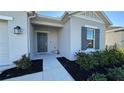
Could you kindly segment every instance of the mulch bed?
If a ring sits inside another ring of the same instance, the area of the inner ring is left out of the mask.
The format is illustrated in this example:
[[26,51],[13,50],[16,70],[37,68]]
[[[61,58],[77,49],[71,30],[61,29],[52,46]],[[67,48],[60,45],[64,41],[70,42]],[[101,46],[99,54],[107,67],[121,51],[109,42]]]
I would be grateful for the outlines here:
[[8,79],[12,78],[26,75],[35,73],[43,71],[43,60],[41,59],[37,59],[39,60],[32,60],[31,63],[32,63],[30,67],[27,69],[21,69],[16,67],[9,69],[8,69],[4,71],[0,74],[0,80]]
[[92,74],[97,72],[103,74],[101,73],[106,73],[106,69],[110,68],[114,68],[115,66],[118,67],[119,67],[124,64],[124,62],[118,64],[112,65],[107,65],[103,67],[101,67],[99,66],[94,69],[91,69],[87,71],[87,70],[80,68],[80,66],[75,62],[77,61],[71,61],[67,59],[64,57],[59,57],[57,58],[58,60],[70,74],[76,81],[86,81],[88,77],[90,77]]
[[59,57],[57,58],[58,60],[70,74],[76,81],[79,81],[86,80],[90,74],[85,70],[81,69],[80,67],[75,61],[71,61],[67,59],[64,57]]

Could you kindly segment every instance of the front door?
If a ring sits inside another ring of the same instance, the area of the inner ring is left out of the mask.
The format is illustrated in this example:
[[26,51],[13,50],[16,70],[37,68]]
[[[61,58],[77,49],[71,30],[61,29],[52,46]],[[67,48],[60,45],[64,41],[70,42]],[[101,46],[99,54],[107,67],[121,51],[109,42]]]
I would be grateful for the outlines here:
[[45,33],[37,32],[37,52],[47,52],[47,45],[48,47],[47,38],[47,33]]

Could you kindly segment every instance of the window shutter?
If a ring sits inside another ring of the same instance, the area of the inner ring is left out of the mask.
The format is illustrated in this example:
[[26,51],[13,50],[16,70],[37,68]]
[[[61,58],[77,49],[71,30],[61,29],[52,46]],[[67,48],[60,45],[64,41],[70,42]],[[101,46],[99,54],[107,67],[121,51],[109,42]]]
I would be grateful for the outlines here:
[[100,45],[100,30],[99,29],[95,29],[95,49],[99,49]]
[[87,27],[82,27],[81,32],[81,48],[82,50],[86,50],[87,48]]

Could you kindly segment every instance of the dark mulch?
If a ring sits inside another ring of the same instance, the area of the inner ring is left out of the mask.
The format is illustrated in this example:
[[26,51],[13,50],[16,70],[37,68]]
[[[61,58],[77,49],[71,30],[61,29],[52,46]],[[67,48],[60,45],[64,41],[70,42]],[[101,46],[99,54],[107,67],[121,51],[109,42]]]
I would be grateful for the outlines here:
[[106,73],[107,73],[107,69],[116,67],[120,67],[120,66],[124,65],[124,62],[123,62],[113,65],[109,64],[111,65],[107,65],[103,67],[99,66],[95,67],[95,69],[91,69],[87,71],[87,70],[80,68],[80,65],[77,64],[76,61],[71,61],[67,59],[64,57],[59,57],[57,58],[58,60],[70,74],[76,81],[86,81],[88,77],[90,77],[92,74],[97,72],[102,74],[103,72],[103,74]]
[[23,76],[25,75],[34,73],[43,71],[43,60],[41,59],[37,60],[32,60],[31,62],[31,66],[27,69],[21,69],[16,67],[9,69],[8,69],[4,71],[0,74],[0,80],[2,80],[16,77]]
[[85,80],[89,77],[90,73],[89,73],[85,70],[80,68],[80,66],[74,61],[70,61],[64,57],[59,57],[57,58],[58,60],[70,74],[76,81],[80,81]]

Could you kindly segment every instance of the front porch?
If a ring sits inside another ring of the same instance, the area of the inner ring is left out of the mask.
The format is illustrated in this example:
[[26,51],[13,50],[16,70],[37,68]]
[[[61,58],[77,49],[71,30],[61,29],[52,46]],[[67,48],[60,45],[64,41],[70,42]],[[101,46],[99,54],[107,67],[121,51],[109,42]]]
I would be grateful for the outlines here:
[[30,35],[30,49],[31,57],[32,59],[37,56],[42,54],[46,55],[44,54],[55,54],[59,53],[59,32],[61,29],[60,27],[48,26],[40,25],[36,24],[32,24],[32,27]]

